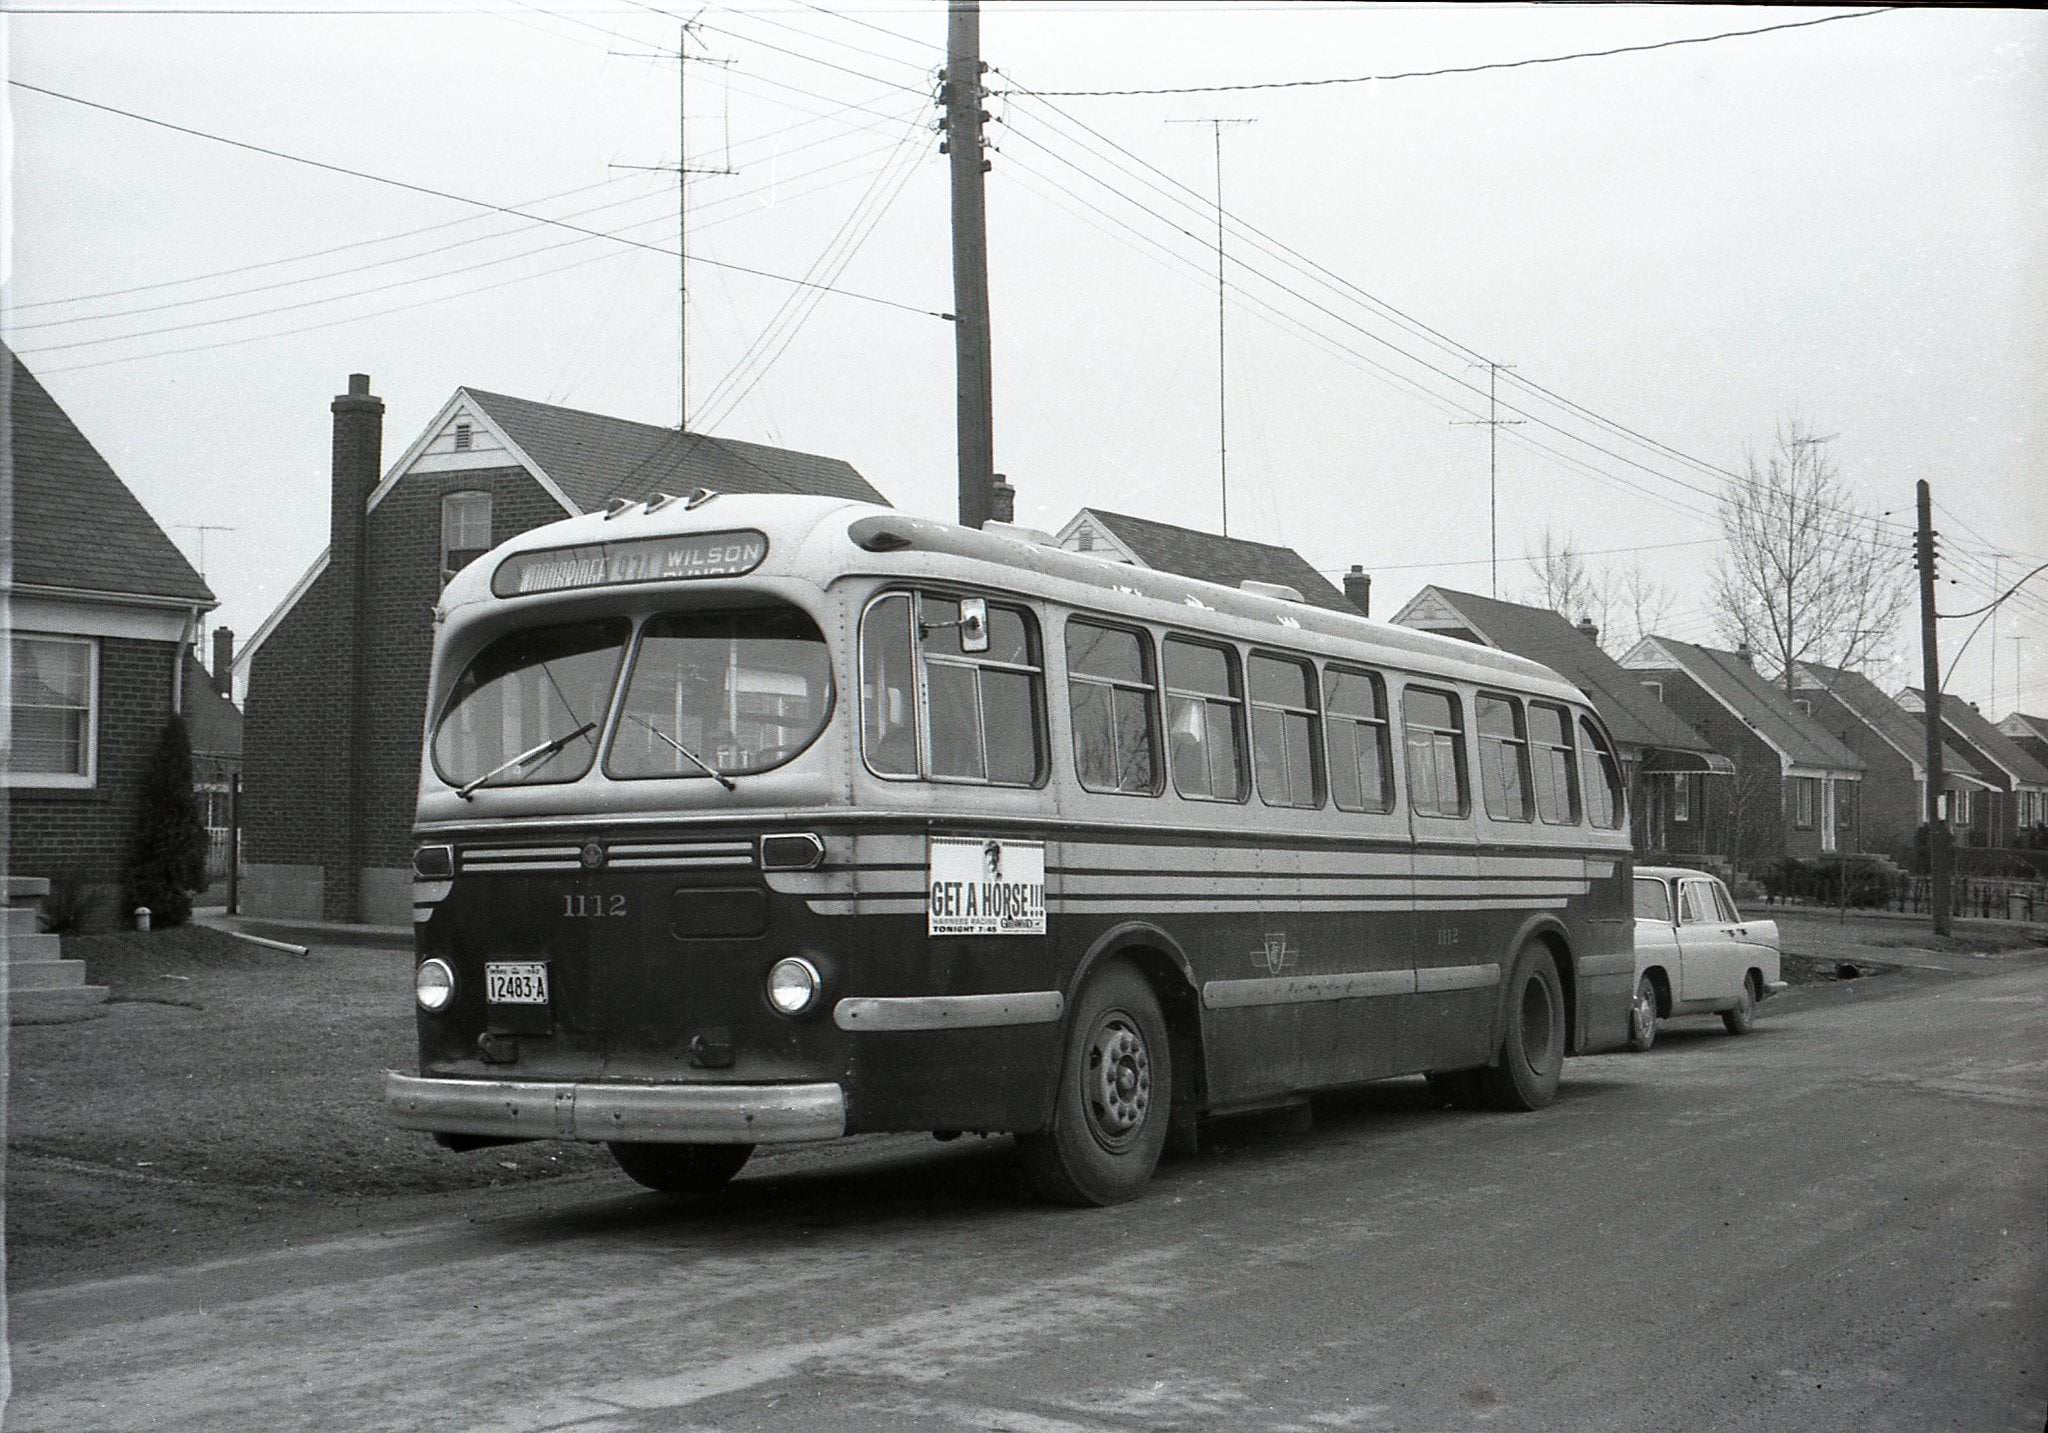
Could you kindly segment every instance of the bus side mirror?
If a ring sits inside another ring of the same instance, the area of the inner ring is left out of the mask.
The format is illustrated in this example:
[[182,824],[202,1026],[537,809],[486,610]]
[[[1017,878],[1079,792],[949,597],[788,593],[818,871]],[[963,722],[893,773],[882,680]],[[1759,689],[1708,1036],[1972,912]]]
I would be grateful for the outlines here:
[[988,651],[990,644],[986,599],[978,597],[965,597],[960,600],[959,630],[961,650],[966,653],[980,653]]

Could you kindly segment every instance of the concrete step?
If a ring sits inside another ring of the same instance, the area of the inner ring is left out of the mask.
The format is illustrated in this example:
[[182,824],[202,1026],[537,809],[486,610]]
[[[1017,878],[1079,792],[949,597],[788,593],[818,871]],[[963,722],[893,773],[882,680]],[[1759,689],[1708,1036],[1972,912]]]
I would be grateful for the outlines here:
[[109,993],[108,986],[80,985],[61,988],[12,991],[9,996],[9,1017],[12,1024],[58,1023],[95,1017],[103,1012]]
[[8,936],[29,935],[38,932],[40,908],[34,904],[12,905],[0,909],[0,932]]
[[54,934],[15,934],[10,932],[0,936],[0,948],[4,948],[6,958],[11,963],[27,960],[53,960],[61,958],[61,938]]
[[10,875],[6,881],[6,902],[10,905],[25,902],[38,902],[49,893],[50,885],[48,878]]
[[86,967],[84,961],[72,959],[24,960],[17,959],[10,962],[7,973],[9,988],[14,992],[80,987],[85,984]]

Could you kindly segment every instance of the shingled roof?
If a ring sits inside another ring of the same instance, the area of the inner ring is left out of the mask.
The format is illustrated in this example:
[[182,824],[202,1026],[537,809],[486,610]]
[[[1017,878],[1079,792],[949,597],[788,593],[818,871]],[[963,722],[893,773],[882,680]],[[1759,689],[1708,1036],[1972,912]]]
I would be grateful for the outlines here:
[[1146,567],[1234,587],[1249,579],[1294,588],[1308,604],[1357,616],[1358,608],[1292,548],[1239,539],[1091,507],[1083,510]]
[[1864,761],[1810,716],[1796,707],[1782,687],[1765,679],[1739,654],[1658,636],[1645,637],[1620,660],[1630,670],[1674,668],[1690,675],[1794,766],[1853,772],[1866,770]]
[[734,493],[795,492],[889,505],[888,500],[844,460],[653,425],[465,387],[464,391],[581,511],[599,510],[615,497],[641,498],[654,491],[687,492],[699,486]]
[[[1830,694],[1875,733],[1912,763],[1916,772],[1925,769],[1925,729],[1921,720],[1900,706],[1860,673],[1803,661],[1798,664],[1797,686],[1801,692],[1818,691]],[[1943,765],[1946,773],[1976,777],[1981,773],[1956,747],[1943,743]]]
[[130,595],[212,608],[217,601],[205,582],[35,376],[10,351],[0,347],[0,358],[10,369],[6,393],[6,455],[12,479],[12,582],[15,586]]
[[1704,765],[1725,771],[1727,764],[1703,737],[1641,685],[1640,679],[1619,664],[1561,614],[1553,610],[1509,602],[1437,586],[1425,587],[1393,620],[1428,630],[1448,630],[1439,623],[1421,620],[1419,615],[1435,604],[1449,611],[1484,643],[1548,665],[1585,692],[1618,744],[1644,749],[1688,753],[1701,757]]
[[[1975,707],[1951,693],[1943,693],[1941,715],[1943,723],[1985,757],[2001,768],[2015,785],[2048,787],[2048,768],[1990,721]],[[1918,688],[1907,688],[1908,695],[1924,704],[1924,692]]]

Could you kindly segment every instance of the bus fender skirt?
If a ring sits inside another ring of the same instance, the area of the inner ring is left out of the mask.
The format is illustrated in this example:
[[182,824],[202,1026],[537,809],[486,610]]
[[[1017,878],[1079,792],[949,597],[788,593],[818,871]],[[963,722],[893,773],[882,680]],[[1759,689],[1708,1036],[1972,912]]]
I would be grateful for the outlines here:
[[1507,1016],[1508,976],[1519,953],[1531,943],[1552,936],[1561,954],[1559,973],[1570,1015],[1565,1053],[1576,1053],[1583,1043],[1583,1001],[1579,999],[1581,967],[1574,958],[1573,943],[1568,930],[1553,914],[1538,912],[1528,916],[1516,930],[1507,947],[1502,968],[1502,993],[1494,1039],[1496,1045],[1505,1034]]
[[836,1083],[738,1085],[728,1084],[621,1084],[594,1082],[508,1081],[421,1077],[386,1071],[385,1109],[399,1127],[441,1134],[498,1139],[561,1139],[663,1143],[762,1143],[837,1138],[846,1132],[845,1091]]
[[1100,960],[1115,956],[1132,947],[1143,947],[1159,951],[1176,967],[1189,992],[1199,991],[1190,961],[1179,943],[1160,927],[1144,921],[1127,921],[1109,928],[1096,939],[1078,963],[1069,988],[1069,999],[1079,991],[1094,967]]

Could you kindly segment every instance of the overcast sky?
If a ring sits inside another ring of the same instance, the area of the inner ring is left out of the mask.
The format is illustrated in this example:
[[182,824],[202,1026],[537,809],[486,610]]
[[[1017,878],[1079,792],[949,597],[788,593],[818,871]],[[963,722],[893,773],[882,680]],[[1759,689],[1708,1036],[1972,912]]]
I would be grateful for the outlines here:
[[[1485,359],[1502,364],[1498,485],[1502,596],[1520,594],[1545,525],[1611,565],[1641,562],[1676,592],[1667,634],[1714,642],[1707,593],[1720,477],[1794,418],[1821,435],[1870,514],[1888,515],[1906,568],[1915,479],[1932,483],[1959,611],[2048,557],[2042,452],[2048,17],[2024,11],[1905,11],[1605,57],[1361,83],[1300,82],[1501,64],[1854,14],[1749,8],[985,3],[994,146],[988,192],[997,465],[1019,488],[1019,521],[1055,528],[1085,504],[1211,529],[1220,523],[1213,128],[1185,120],[1253,120],[1221,130],[1229,273],[1227,390],[1230,533],[1295,546],[1323,570],[1365,564],[1384,615],[1428,582],[1488,591],[1488,442]],[[947,167],[930,127],[947,14],[933,3],[668,7],[625,0],[383,0],[196,13],[188,0],[75,0],[67,13],[10,8],[4,60],[13,80],[262,147],[674,248],[674,177],[616,166],[676,163],[679,19],[697,17],[686,75],[691,166],[690,213],[690,425],[849,460],[903,509],[954,515],[953,329]],[[387,465],[461,384],[667,425],[677,421],[677,271],[674,257],[178,133],[13,86],[6,95],[13,175],[5,317],[10,341],[190,558],[204,560],[223,623],[250,635],[326,544],[330,400],[360,370],[387,403]],[[2048,707],[2048,574],[1972,641],[1951,687],[2003,715]],[[1055,92],[1233,86],[1234,92],[1099,97]],[[1916,632],[1892,645],[1917,683]],[[1970,623],[1943,624],[1952,654]]]

